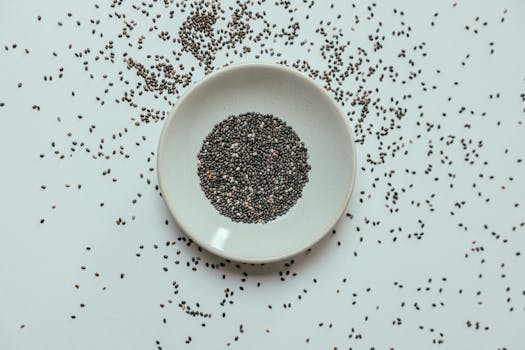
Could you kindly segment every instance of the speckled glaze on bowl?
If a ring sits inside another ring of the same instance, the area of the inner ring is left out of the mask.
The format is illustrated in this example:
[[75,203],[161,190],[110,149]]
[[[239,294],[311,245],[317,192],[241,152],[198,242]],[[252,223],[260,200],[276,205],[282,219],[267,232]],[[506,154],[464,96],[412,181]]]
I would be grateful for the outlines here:
[[[332,98],[311,79],[293,69],[276,64],[255,63],[232,66],[216,71],[197,83],[183,95],[165,122],[160,139],[157,156],[159,181],[163,198],[178,224],[190,238],[205,249],[220,256],[237,261],[253,263],[264,263],[288,258],[308,248],[320,240],[335,224],[345,210],[353,189],[355,178],[355,146],[349,124],[341,110]],[[197,156],[203,140],[215,125],[227,117],[250,111],[273,114],[283,120],[295,130],[308,149],[310,166],[309,179],[297,204],[284,215],[266,224],[246,224],[234,222],[219,213],[206,198],[201,188],[197,174]]]

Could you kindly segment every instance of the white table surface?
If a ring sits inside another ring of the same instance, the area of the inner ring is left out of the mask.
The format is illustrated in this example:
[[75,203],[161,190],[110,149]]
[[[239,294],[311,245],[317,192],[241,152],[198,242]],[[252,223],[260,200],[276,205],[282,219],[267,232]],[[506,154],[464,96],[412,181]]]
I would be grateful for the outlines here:
[[[110,2],[68,1],[4,1],[0,6],[0,139],[3,166],[0,172],[0,349],[308,349],[525,349],[525,226],[525,82],[525,1],[400,1],[383,3],[336,1],[318,1],[309,9],[310,1],[292,1],[288,10],[272,1],[247,6],[254,11],[266,11],[265,19],[275,24],[274,33],[296,21],[300,22],[299,36],[286,46],[284,37],[264,43],[282,56],[263,55],[258,59],[266,62],[308,60],[313,69],[325,70],[328,63],[319,53],[325,39],[315,30],[323,19],[329,35],[339,32],[350,44],[343,53],[343,65],[357,60],[359,47],[367,51],[365,66],[391,67],[400,74],[397,80],[370,78],[364,85],[384,108],[407,108],[387,136],[376,137],[395,114],[387,109],[386,120],[371,107],[366,119],[348,121],[366,140],[357,145],[358,163],[356,187],[346,215],[322,242],[292,260],[260,267],[230,263],[197,249],[177,228],[158,193],[155,154],[162,122],[133,125],[142,111],[114,101],[130,88],[118,79],[118,72],[133,85],[141,79],[122,60],[123,51],[150,67],[155,61],[146,54],[172,55],[181,45],[159,40],[159,31],[169,31],[174,38],[186,16],[174,3],[126,1],[112,8]],[[232,62],[255,61],[261,44],[245,43],[254,50],[241,58],[231,50],[218,52],[214,68]],[[133,98],[138,105],[169,112],[171,104],[150,92]],[[93,58],[110,40],[114,41],[115,63]],[[179,64],[196,67],[193,82],[205,74],[192,54],[184,53]],[[137,23],[129,38],[117,38],[125,25],[116,12]],[[356,93],[360,84],[351,73],[341,89]],[[367,35],[384,35],[383,48],[375,52]],[[93,159],[102,137],[107,158]],[[148,31],[153,15],[162,14],[155,31]],[[136,49],[138,36],[145,35],[143,50]],[[362,110],[346,101],[345,112]],[[380,160],[384,151],[384,162],[373,166],[368,159]],[[74,57],[88,47],[92,53]],[[419,72],[414,79],[407,79],[411,71]],[[85,73],[83,61],[89,61],[89,71]],[[105,93],[109,81],[115,84]],[[173,20],[166,15],[174,9]],[[126,225],[115,224],[120,217]]]

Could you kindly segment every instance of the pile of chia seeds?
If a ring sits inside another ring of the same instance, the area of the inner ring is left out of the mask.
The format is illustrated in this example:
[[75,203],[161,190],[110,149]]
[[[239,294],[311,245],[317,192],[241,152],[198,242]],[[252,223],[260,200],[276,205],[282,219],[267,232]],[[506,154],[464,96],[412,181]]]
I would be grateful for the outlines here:
[[297,203],[308,180],[308,173],[311,168],[307,161],[308,157],[307,149],[293,129],[280,119],[271,115],[252,112],[234,116],[230,116],[215,126],[205,139],[198,155],[198,174],[202,190],[213,205],[221,214],[236,222],[249,223],[265,223],[285,214]]

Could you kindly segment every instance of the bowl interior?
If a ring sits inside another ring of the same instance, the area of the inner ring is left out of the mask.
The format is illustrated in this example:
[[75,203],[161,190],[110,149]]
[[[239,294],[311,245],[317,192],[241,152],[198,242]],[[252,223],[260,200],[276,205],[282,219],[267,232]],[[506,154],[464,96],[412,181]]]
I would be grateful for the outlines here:
[[[353,186],[355,171],[355,148],[349,127],[335,102],[310,79],[286,67],[267,64],[250,64],[230,67],[211,74],[196,85],[182,97],[166,121],[159,145],[158,156],[159,181],[164,199],[179,225],[191,238],[204,248],[216,254],[236,260],[248,262],[268,262],[288,257],[307,248],[316,242],[331,229],[345,209]],[[212,130],[213,126],[229,116],[252,111],[272,114],[282,119],[295,130],[308,149],[310,169],[309,180],[303,190],[302,197],[285,215],[265,224],[250,224],[236,223],[218,213],[201,190],[197,170],[197,155],[207,134]]]

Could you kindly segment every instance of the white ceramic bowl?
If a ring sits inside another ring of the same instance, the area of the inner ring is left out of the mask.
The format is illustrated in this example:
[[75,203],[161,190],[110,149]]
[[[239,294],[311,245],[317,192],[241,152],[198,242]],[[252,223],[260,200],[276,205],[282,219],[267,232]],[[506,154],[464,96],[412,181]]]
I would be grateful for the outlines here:
[[[355,147],[349,125],[339,107],[331,97],[311,79],[293,69],[280,65],[256,63],[231,66],[212,73],[196,84],[183,95],[165,122],[158,149],[158,175],[163,198],[178,224],[188,236],[205,249],[222,257],[243,262],[258,263],[270,262],[286,258],[305,250],[321,239],[335,224],[345,210],[353,188],[355,176]],[[197,155],[204,139],[216,124],[229,116],[253,111],[273,115],[283,120],[295,130],[308,149],[310,169],[309,181],[303,189],[302,196],[286,214],[265,224],[246,224],[234,222],[219,213],[208,200],[202,191],[197,173]]]

